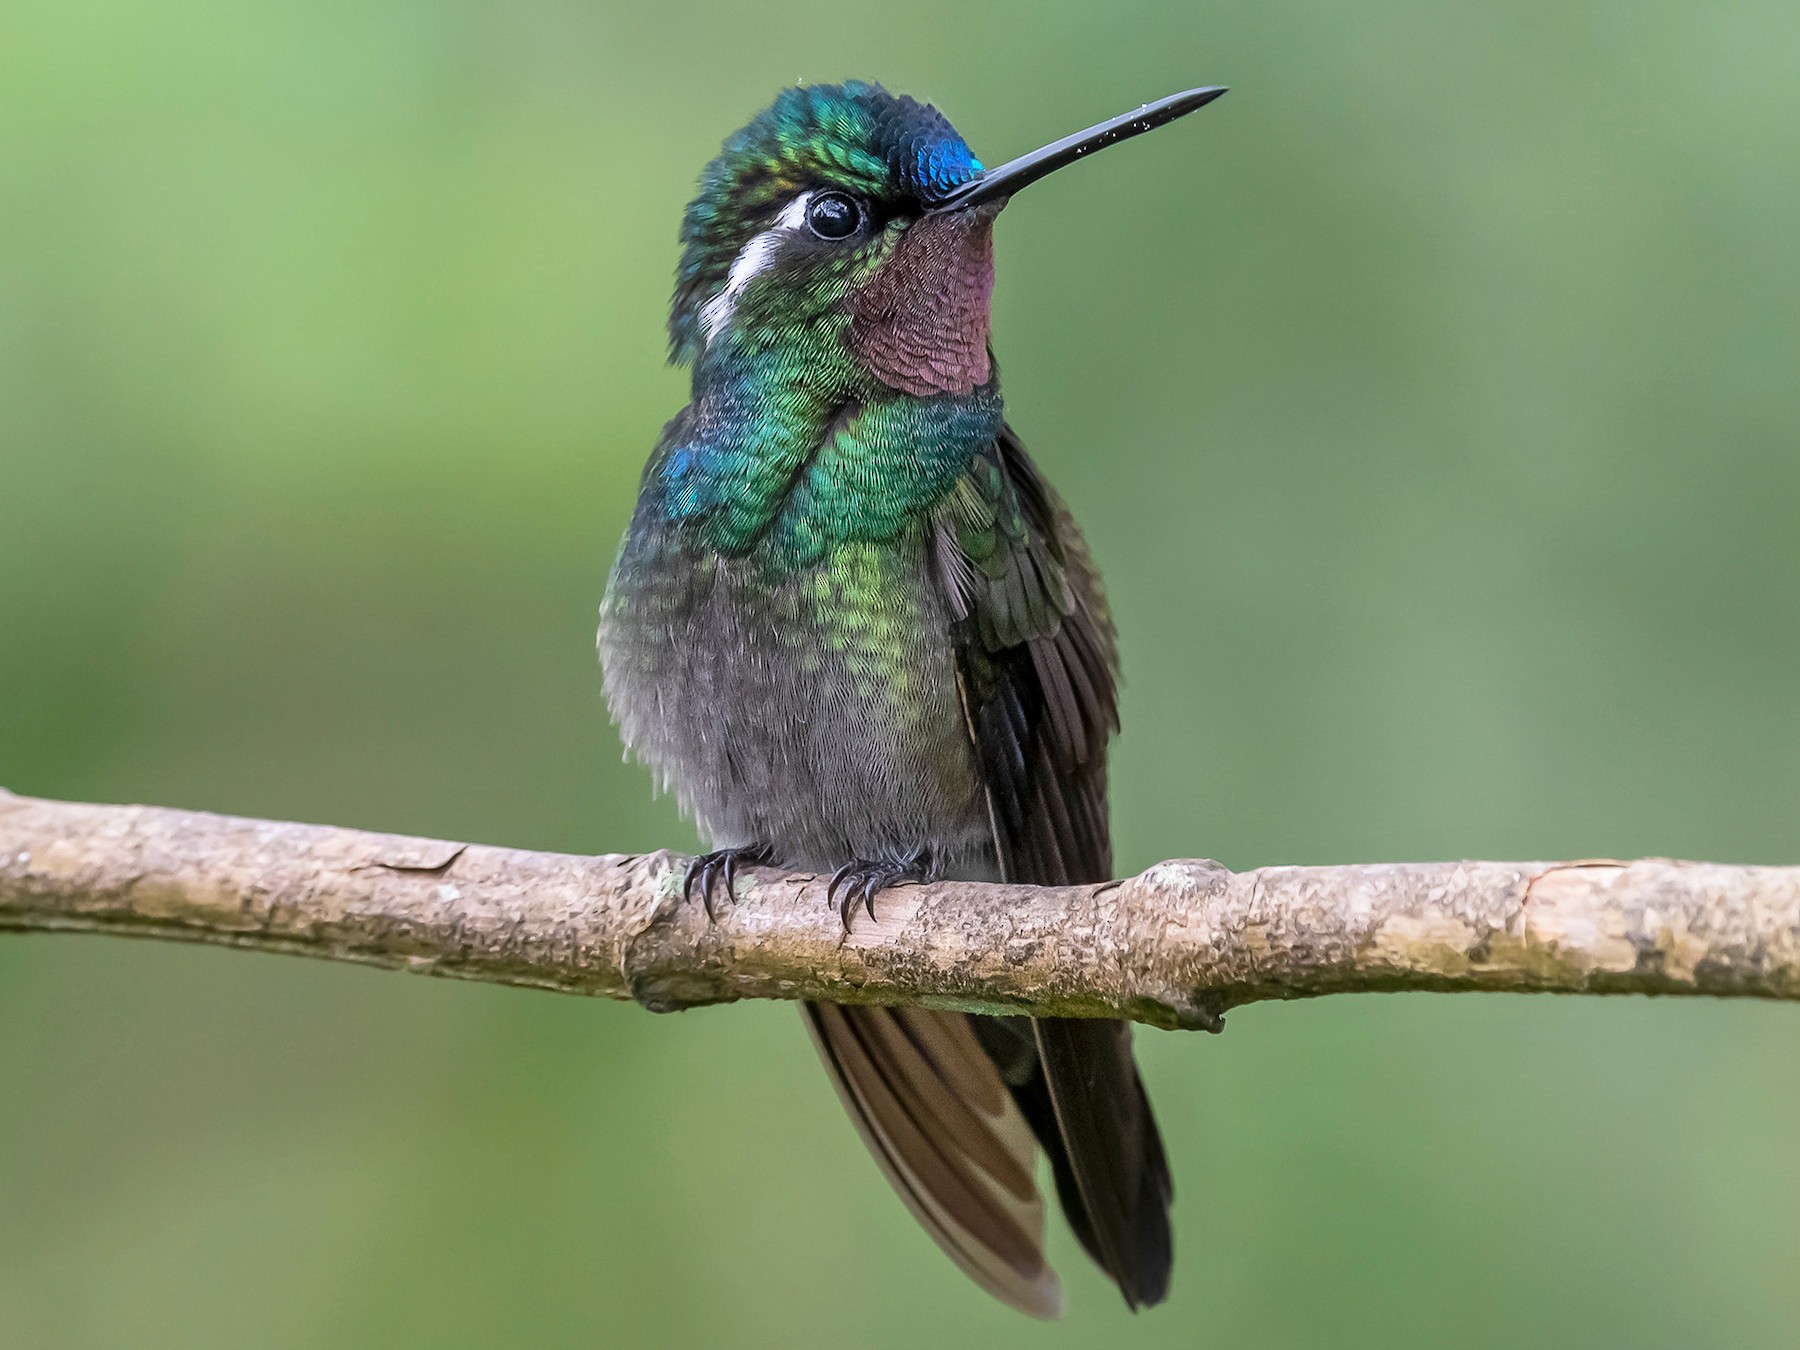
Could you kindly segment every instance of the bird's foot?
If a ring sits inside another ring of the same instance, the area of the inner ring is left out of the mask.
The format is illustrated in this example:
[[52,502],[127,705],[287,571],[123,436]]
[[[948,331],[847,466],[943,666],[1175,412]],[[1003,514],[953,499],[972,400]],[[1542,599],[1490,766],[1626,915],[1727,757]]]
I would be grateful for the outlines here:
[[845,932],[851,930],[850,915],[860,899],[871,920],[875,919],[874,898],[880,891],[902,882],[927,880],[930,874],[927,851],[921,848],[908,855],[877,860],[854,860],[840,867],[833,875],[827,889],[828,903],[837,904]]
[[772,849],[764,844],[751,844],[706,853],[693,858],[686,869],[683,884],[683,900],[691,901],[694,890],[698,887],[709,922],[716,921],[714,905],[716,886],[722,881],[725,897],[736,903],[735,883],[738,866],[767,864],[775,861]]

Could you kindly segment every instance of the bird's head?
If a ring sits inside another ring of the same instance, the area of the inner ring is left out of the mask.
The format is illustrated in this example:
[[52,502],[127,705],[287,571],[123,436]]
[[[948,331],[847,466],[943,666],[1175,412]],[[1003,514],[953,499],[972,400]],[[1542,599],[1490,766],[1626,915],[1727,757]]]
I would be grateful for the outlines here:
[[713,354],[775,352],[825,370],[840,369],[911,395],[965,394],[987,383],[993,220],[1013,192],[1090,152],[1204,106],[1224,90],[1196,90],[1154,103],[993,169],[986,169],[936,108],[867,83],[789,88],[727,143],[705,171],[682,226],[683,251],[670,321],[672,359],[706,363]]

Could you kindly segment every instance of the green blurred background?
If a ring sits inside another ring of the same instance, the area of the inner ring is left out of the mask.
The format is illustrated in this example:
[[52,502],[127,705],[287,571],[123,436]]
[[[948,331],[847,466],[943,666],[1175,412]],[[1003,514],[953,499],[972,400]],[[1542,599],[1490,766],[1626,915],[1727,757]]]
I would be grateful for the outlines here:
[[[595,608],[644,455],[686,387],[661,361],[676,220],[702,162],[784,82],[866,75],[937,101],[990,160],[1199,81],[1235,86],[1216,109],[1037,188],[1002,223],[996,329],[1014,422],[1083,520],[1110,581],[1128,673],[1114,797],[1121,869],[1203,852],[1233,863],[1651,854],[1800,861],[1800,457],[1800,6],[1679,0],[907,4],[12,0],[0,22],[0,783],[25,794],[148,802],[585,852],[693,843],[607,726],[591,644]],[[1799,1338],[1800,1012],[1776,1005],[1496,997],[1369,997],[1242,1010],[1224,1038],[1139,1034],[1177,1170],[1179,1270],[1171,1304],[1134,1321],[1059,1232],[1070,1315],[1043,1329],[986,1302],[916,1231],[845,1123],[791,1009],[759,1004],[658,1019],[631,1007],[174,946],[46,937],[0,940],[0,1347],[987,1346],[1790,1346]]]

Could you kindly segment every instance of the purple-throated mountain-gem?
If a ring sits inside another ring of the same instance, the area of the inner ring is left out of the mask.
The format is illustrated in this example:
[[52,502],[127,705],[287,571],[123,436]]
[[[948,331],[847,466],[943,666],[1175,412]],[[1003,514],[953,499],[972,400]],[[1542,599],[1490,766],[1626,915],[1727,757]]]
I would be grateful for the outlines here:
[[[692,400],[666,427],[652,457],[602,605],[599,646],[608,700],[626,742],[693,815],[712,848],[687,874],[709,910],[742,864],[830,870],[844,924],[889,884],[925,876],[1073,885],[1111,876],[1105,754],[1117,724],[1115,635],[1095,570],[1073,520],[1005,420],[989,338],[993,221],[1012,195],[1053,169],[1208,104],[1222,88],[1180,93],[988,170],[934,107],[853,82],[790,89],[722,146],[687,210],[670,324],[672,360],[692,366]],[[1123,1023],[808,1004],[803,1012],[846,1108],[901,1198],[948,1255],[987,1291],[1026,1313],[1055,1316],[1061,1289],[1044,1256],[1044,1208],[1033,1177],[1039,1149],[1048,1155],[1062,1207],[1078,1239],[1134,1308],[1164,1299],[1170,1274],[1170,1172]]]

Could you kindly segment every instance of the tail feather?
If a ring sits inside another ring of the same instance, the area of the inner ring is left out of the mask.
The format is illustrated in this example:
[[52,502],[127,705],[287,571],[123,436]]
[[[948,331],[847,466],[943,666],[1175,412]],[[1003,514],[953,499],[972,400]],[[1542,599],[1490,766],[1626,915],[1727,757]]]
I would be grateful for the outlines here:
[[1055,1318],[1061,1311],[1060,1283],[1044,1256],[1044,1212],[1032,1176],[1035,1153],[1033,1132],[962,1015],[903,1008],[855,1007],[808,1003],[803,1008],[818,1049],[858,1130],[908,1208],[950,1257],[983,1288],[1007,1304],[1037,1318]]
[[1172,1257],[1169,1211],[1173,1187],[1161,1138],[1132,1058],[1129,1024],[1094,1020],[972,1017],[970,1023],[1051,1162],[1058,1196],[1070,1227],[1089,1256],[1113,1278],[1131,1307],[1154,1305],[1167,1297]]
[[1032,1023],[1041,1061],[1044,1092],[1054,1115],[1056,1143],[1045,1142],[1057,1166],[1059,1189],[1072,1226],[1095,1261],[1116,1281],[1128,1305],[1134,1309],[1161,1302],[1167,1296],[1172,1260],[1172,1241],[1168,1213],[1173,1188],[1162,1141],[1131,1055],[1129,1024],[1087,1019],[1037,1019]]

